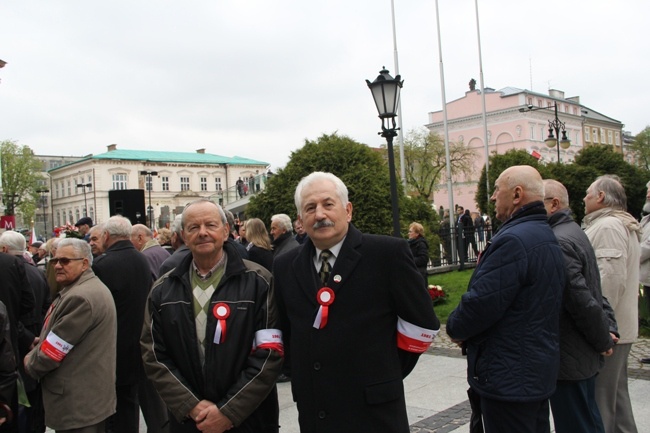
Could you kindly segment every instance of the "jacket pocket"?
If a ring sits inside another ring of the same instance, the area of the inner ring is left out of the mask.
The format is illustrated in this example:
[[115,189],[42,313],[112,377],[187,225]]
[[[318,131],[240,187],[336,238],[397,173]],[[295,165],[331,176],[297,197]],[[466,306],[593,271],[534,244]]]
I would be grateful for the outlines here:
[[365,387],[365,394],[366,402],[371,405],[376,404],[381,404],[399,399],[403,394],[403,384],[401,379],[397,379],[389,381],[370,385]]

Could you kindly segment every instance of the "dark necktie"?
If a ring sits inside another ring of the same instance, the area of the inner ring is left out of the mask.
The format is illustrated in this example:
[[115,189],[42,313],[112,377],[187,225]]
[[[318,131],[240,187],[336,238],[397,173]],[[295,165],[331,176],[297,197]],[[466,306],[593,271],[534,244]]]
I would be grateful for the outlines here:
[[320,278],[323,285],[326,285],[329,278],[331,268],[330,267],[329,259],[331,256],[331,252],[328,250],[324,250],[320,253],[321,267],[319,273]]

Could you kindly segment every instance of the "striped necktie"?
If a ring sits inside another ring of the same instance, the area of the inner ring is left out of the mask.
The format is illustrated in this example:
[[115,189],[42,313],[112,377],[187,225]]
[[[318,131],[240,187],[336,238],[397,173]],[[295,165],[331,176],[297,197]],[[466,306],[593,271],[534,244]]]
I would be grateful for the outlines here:
[[328,250],[324,250],[320,253],[321,267],[319,273],[320,278],[323,285],[326,285],[329,278],[331,268],[330,266],[329,259],[331,256],[331,252]]

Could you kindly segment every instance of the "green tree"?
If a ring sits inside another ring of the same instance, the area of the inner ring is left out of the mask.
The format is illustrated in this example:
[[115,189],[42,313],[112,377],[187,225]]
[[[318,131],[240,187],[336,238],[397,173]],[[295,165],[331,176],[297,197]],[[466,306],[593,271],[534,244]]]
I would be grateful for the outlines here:
[[[425,129],[410,130],[404,142],[404,155],[406,180],[409,190],[415,192],[420,196],[431,200],[446,171],[446,153],[443,139]],[[473,164],[476,158],[474,151],[461,142],[456,143],[450,143],[450,162],[452,175],[464,174],[469,175],[473,169]],[[398,151],[396,155],[396,165],[400,166]]]
[[645,129],[635,136],[635,138],[629,149],[630,151],[634,153],[639,164],[643,168],[650,171],[650,126],[647,126]]
[[[521,165],[529,165],[539,170],[543,171],[537,159],[524,150],[518,150],[512,149],[503,154],[499,154],[493,153],[489,158],[489,170],[490,188],[489,195],[493,194],[494,183],[500,174],[506,169],[512,166]],[[488,202],[488,193],[486,189],[486,171],[484,165],[482,169],[475,197],[475,201],[481,212],[489,215],[493,225],[498,223],[495,218],[495,211],[493,202]]]
[[[261,193],[252,197],[246,212],[247,217],[258,217],[268,224],[272,215],[278,213],[285,213],[295,218],[297,214],[294,202],[294,192],[299,181],[305,176],[315,171],[324,171],[333,173],[345,183],[349,191],[349,199],[353,206],[353,224],[365,233],[388,234],[392,233],[392,214],[390,202],[390,186],[387,165],[381,155],[368,147],[345,136],[335,133],[330,135],[324,134],[316,140],[305,140],[304,146],[291,154],[289,164],[270,179],[266,189]],[[427,216],[421,206],[406,202],[407,198],[403,196],[401,185],[397,185],[400,200],[402,234],[407,232],[405,228],[415,217],[435,221],[433,214]]]
[[[575,165],[585,167],[591,167],[596,175],[589,179],[588,187],[595,179],[598,176],[606,174],[614,174],[619,176],[625,188],[626,192],[628,207],[628,212],[639,218],[645,201],[646,189],[645,185],[649,179],[648,171],[640,168],[631,164],[626,161],[621,153],[615,152],[611,146],[603,145],[584,147],[576,156],[575,161]],[[583,198],[586,191],[586,186],[581,193]],[[572,208],[576,213],[576,209]]]
[[41,161],[35,157],[33,151],[27,146],[20,146],[15,141],[6,140],[0,143],[0,158],[2,173],[3,202],[5,206],[5,215],[14,215],[18,213],[26,223],[33,219],[39,196],[37,192],[39,185],[44,180],[41,175],[43,165]]

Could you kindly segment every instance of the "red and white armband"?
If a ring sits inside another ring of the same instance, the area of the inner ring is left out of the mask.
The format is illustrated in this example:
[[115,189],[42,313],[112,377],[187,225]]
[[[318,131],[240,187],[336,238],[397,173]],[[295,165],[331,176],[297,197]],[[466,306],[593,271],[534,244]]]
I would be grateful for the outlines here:
[[284,356],[284,349],[282,337],[282,331],[278,329],[263,329],[259,330],[255,333],[255,338],[253,346],[253,350],[258,349],[268,349],[273,350]]
[[398,316],[397,329],[397,344],[398,348],[409,352],[418,353],[422,353],[426,351],[439,331],[423,328],[408,322],[399,317]]

